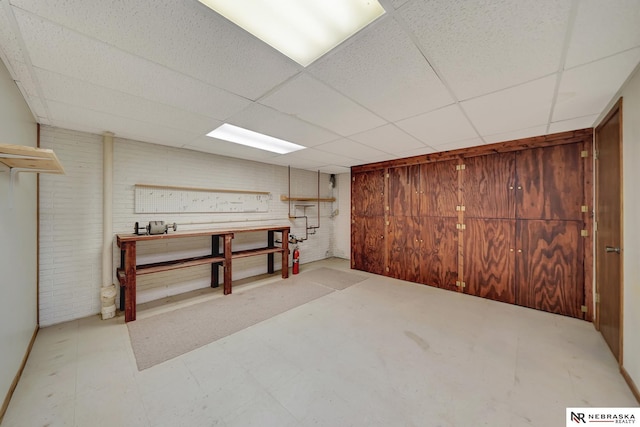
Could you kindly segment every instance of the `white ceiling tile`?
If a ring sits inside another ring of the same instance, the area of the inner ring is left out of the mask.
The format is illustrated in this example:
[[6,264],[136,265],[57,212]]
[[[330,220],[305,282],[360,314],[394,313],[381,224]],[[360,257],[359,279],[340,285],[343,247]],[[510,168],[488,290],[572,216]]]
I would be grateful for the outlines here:
[[549,133],[555,133],[574,130],[578,129],[591,128],[595,126],[595,122],[599,115],[600,114],[596,114],[587,116],[561,121],[551,123],[549,129]]
[[350,173],[350,168],[339,166],[331,165],[327,165],[329,166],[324,166],[319,168],[319,169],[321,173],[332,174],[339,174]]
[[391,0],[391,3],[394,8],[397,9],[404,5],[409,0]]
[[[380,0],[388,13],[306,70],[194,0],[141,0],[134,2],[103,2],[79,0],[0,0],[0,58],[5,62],[38,123],[95,133],[111,130],[121,137],[177,146],[241,158],[332,173],[359,164],[524,137],[591,126],[640,59],[640,3],[636,0],[524,1],[518,0]],[[201,135],[224,121],[311,147],[285,157],[224,142],[215,147],[201,142]],[[570,44],[561,83],[553,78],[561,65],[561,52],[565,40]],[[462,103],[448,106],[452,101],[431,67],[446,81]],[[548,124],[552,86],[560,84],[552,123]],[[573,32],[568,34],[569,10],[576,14]],[[255,97],[264,97],[264,105],[252,103]]]
[[24,62],[26,60],[19,41],[18,36],[14,31],[14,28],[12,24],[12,18],[7,15],[9,8],[3,6],[2,2],[0,2],[0,55],[12,63],[15,61]]
[[301,67],[290,59],[195,0],[187,1],[163,0],[138,0],[134,2],[97,2],[81,0],[54,0],[48,1],[18,0],[12,2],[15,6],[106,43],[212,85],[223,88],[250,99],[255,99],[299,71]]
[[[49,111],[42,99],[36,96],[25,96],[25,100],[27,103],[34,117],[38,119],[38,123],[46,124],[43,120],[50,121],[50,116]],[[18,86],[23,94],[25,93],[18,82]]]
[[194,134],[200,134],[208,132],[222,123],[209,117],[186,111],[114,90],[98,86],[42,69],[36,69],[37,76],[43,87],[44,96],[48,100],[71,105],[77,107],[100,112],[144,122],[187,131]]
[[618,53],[628,49],[640,46],[640,0],[617,0],[613,2],[606,0],[583,0],[580,1],[568,50],[565,68],[570,68]]
[[484,144],[481,138],[473,138],[440,145],[433,147],[439,152],[461,149],[480,146]]
[[298,144],[307,147],[311,147],[332,140],[338,139],[341,136],[299,119],[292,115],[282,113],[272,108],[259,104],[252,104],[252,105],[233,116],[226,122],[248,129]]
[[393,121],[413,116],[451,104],[454,100],[408,35],[393,18],[384,18],[359,34],[348,44],[310,67],[309,71],[318,78],[372,111],[388,120]]
[[325,128],[342,136],[346,136],[376,127],[385,123],[382,119],[352,101],[343,95],[328,87],[317,80],[305,74],[302,74],[289,81],[271,94],[259,101],[260,103],[274,108],[284,113],[291,114],[309,122]]
[[389,158],[389,153],[384,152],[367,146],[349,139],[343,138],[338,140],[322,144],[315,147],[315,149],[339,155],[347,156],[356,159],[370,161],[375,161]]
[[421,142],[391,123],[374,129],[350,136],[351,139],[373,148],[386,152],[395,152],[416,149],[421,149],[426,146]]
[[553,116],[553,122],[600,113],[606,106],[640,61],[640,47],[608,58],[565,71],[562,76]]
[[293,168],[311,170],[318,170],[323,167],[328,166],[326,163],[310,159],[304,159],[297,157],[291,157],[288,155],[283,155],[270,159],[269,162],[270,163],[283,166],[290,166]]
[[22,62],[18,61],[13,61],[11,65],[16,75],[15,81],[20,83],[26,94],[30,97],[39,97],[38,89],[38,84],[34,80],[31,71],[33,69],[26,64]]
[[483,136],[484,141],[488,144],[509,141],[518,139],[531,137],[538,136],[546,134],[547,124],[538,126],[501,133],[491,135]]
[[414,136],[427,145],[434,146],[456,141],[477,137],[477,134],[457,105],[453,105],[439,110],[427,113],[408,119],[397,122],[396,125],[408,133]]
[[222,120],[234,114],[249,105],[250,101],[201,82],[158,65],[81,35],[24,12],[15,12],[34,66],[102,86],[134,95],[154,101]]
[[463,100],[529,81],[557,71],[560,65],[564,37],[567,29],[571,2],[552,0],[523,1],[519,0],[495,0],[473,1],[432,0],[409,3],[398,11],[417,37],[432,64],[442,73],[459,100]]
[[415,149],[404,151],[400,151],[396,154],[398,158],[410,157],[429,154],[436,152],[435,148],[425,146],[425,147],[417,149]]
[[263,161],[267,161],[278,156],[276,153],[270,152],[217,139],[205,136],[201,136],[185,145],[183,148],[231,157],[249,160]]
[[[277,157],[278,161],[291,161],[295,162],[297,160],[304,161],[304,164],[321,165],[319,166],[332,165],[337,165],[345,167],[349,167],[359,160],[345,156],[318,150],[314,148],[308,148],[306,149],[283,155]],[[295,163],[288,163],[293,166]]]
[[75,106],[51,101],[47,102],[51,114],[52,120],[66,123],[70,129],[88,132],[100,129],[99,133],[106,131],[112,132],[119,137],[179,147],[198,137],[198,134],[154,124],[142,122],[135,120]]
[[460,103],[471,121],[476,127],[481,136],[490,135],[546,124],[550,115],[556,81],[556,74],[532,82]]

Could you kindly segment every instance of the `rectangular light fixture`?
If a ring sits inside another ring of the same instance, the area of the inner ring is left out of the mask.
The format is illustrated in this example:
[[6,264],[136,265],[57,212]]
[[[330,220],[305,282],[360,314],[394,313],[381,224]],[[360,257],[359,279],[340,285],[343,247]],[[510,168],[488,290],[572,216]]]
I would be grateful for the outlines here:
[[359,31],[386,12],[377,0],[198,0],[202,3],[305,67]]
[[266,135],[225,123],[207,134],[207,136],[247,146],[276,153],[280,154],[284,154],[300,150],[307,147],[299,145],[280,139]]

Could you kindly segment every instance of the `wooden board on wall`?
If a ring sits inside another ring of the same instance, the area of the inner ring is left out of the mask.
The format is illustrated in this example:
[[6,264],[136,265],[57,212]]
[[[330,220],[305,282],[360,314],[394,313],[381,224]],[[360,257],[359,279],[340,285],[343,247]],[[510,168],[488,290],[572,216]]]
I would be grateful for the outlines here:
[[515,241],[515,220],[493,219],[467,219],[464,234],[464,252],[465,258],[464,269],[465,293],[512,304],[516,302],[516,293],[514,281]]
[[579,318],[583,317],[581,307],[584,303],[583,266],[583,249],[581,233],[582,221],[560,221],[522,220],[517,223],[517,240],[516,245],[518,249],[516,267],[517,304],[528,307]]
[[578,220],[582,219],[581,207],[584,203],[584,194],[581,190],[584,184],[584,169],[581,154],[583,147],[582,142],[573,144],[561,145],[521,151],[516,154],[517,173],[516,212],[517,218],[528,219],[549,219]]
[[432,286],[452,290],[457,290],[456,283],[458,275],[458,233],[456,227],[456,218],[448,218],[424,217],[419,220],[420,228],[420,257],[419,261],[421,274],[419,282]]
[[422,263],[421,242],[422,239],[420,221],[418,217],[390,217],[389,236],[390,239],[389,246],[390,253],[392,253],[394,262],[392,263],[390,258],[388,276],[414,282],[420,282],[421,278],[421,267]]
[[[378,271],[383,270],[390,276],[437,286],[451,286],[450,278],[442,273],[457,273],[457,280],[467,282],[463,292],[488,298],[589,320],[592,300],[592,256],[587,252],[592,246],[593,229],[590,166],[593,129],[584,129],[557,134],[367,165],[351,168],[355,177],[367,172],[382,182],[380,195],[371,193],[366,205],[378,205],[386,240],[382,254],[373,254]],[[363,187],[354,185],[351,199],[354,204],[365,198]],[[442,241],[457,243],[457,252],[444,257]],[[359,228],[357,239],[352,240],[353,245],[361,245],[365,238],[364,231]],[[433,224],[442,224],[443,218],[452,223],[440,230]],[[444,237],[454,226],[456,238]],[[457,256],[457,266],[442,268],[450,259],[454,265]],[[587,314],[583,315],[583,305],[587,305]],[[432,224],[436,228],[430,229],[424,224]]]
[[420,216],[447,217],[457,217],[456,206],[459,204],[458,199],[458,173],[456,169],[458,162],[457,160],[432,163],[426,163],[421,165],[420,170],[421,193]]
[[384,216],[384,172],[381,170],[353,174],[352,179],[352,207],[354,215],[363,216]]
[[414,216],[418,210],[419,192],[419,169],[414,165],[413,167],[406,167],[390,168],[388,181],[389,191],[389,205],[390,209],[389,216],[400,217]]
[[353,268],[377,274],[383,274],[385,262],[384,259],[385,250],[384,229],[384,217],[357,217],[352,225],[352,235],[353,239],[352,246],[352,260]]
[[515,218],[515,153],[500,153],[464,159],[465,167],[463,177],[463,199],[462,203],[465,207],[464,214],[466,218]]

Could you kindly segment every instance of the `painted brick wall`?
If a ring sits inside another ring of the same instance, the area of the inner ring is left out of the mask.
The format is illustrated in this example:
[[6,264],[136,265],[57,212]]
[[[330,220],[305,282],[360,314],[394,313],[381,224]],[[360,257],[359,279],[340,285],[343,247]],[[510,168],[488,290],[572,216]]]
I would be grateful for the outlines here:
[[101,285],[102,217],[102,145],[100,136],[43,126],[41,130],[41,146],[55,151],[65,169],[65,175],[42,174],[40,180],[40,322],[44,326],[86,316],[100,312],[99,290]]
[[[305,236],[305,219],[288,220],[289,203],[280,201],[280,195],[288,193],[288,169],[284,167],[116,138],[114,142],[113,233],[131,233],[136,221],[143,225],[155,219],[177,224],[180,230],[239,226],[290,225],[292,234]],[[101,284],[102,170],[102,136],[50,127],[42,127],[42,146],[54,149],[65,166],[67,176],[47,176],[43,181],[41,191],[41,324],[48,325],[100,312],[99,292]],[[134,209],[134,184],[149,184],[271,192],[268,213],[149,214],[135,214]],[[209,286],[210,274],[209,265],[138,277],[138,303]],[[193,238],[138,244],[138,263],[155,262],[177,256],[192,256],[210,253],[210,239]],[[333,232],[335,219],[330,217],[335,207],[333,203],[320,203],[320,229],[305,242],[300,244],[302,264],[332,256],[334,239]],[[317,173],[291,168],[291,196],[317,196]],[[266,272],[266,255],[233,261],[233,278],[237,280]],[[262,246],[266,241],[266,233],[238,233],[233,242],[234,250]],[[320,197],[330,197],[329,175],[320,174]],[[317,225],[317,207],[310,207],[305,210],[309,217],[309,225]],[[113,282],[117,283],[114,272],[119,263],[119,251],[113,240]],[[292,202],[292,214],[304,214],[303,209],[294,207]]]
[[334,214],[334,228],[335,242],[333,246],[334,250],[334,256],[346,259],[350,259],[351,232],[351,177],[350,173],[338,174],[336,178],[337,181],[334,193],[337,199],[336,208],[338,212]]

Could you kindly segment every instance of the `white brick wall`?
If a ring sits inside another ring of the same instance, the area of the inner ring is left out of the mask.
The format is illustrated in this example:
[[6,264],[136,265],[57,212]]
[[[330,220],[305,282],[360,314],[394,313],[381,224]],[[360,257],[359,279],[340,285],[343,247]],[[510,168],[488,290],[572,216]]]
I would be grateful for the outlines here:
[[65,169],[66,175],[40,175],[40,324],[45,326],[97,313],[100,311],[99,291],[101,284],[102,195],[102,145],[100,136],[42,126],[41,131],[41,146],[55,151]]
[[[265,164],[141,142],[114,138],[113,233],[132,233],[135,221],[142,225],[154,220],[178,223],[181,230],[223,227],[272,225],[291,225],[291,233],[299,236],[305,236],[304,219],[288,220],[288,203],[280,201],[280,195],[288,193],[288,172],[286,167]],[[43,176],[41,190],[41,324],[48,325],[100,312],[102,203],[102,136],[48,127],[42,127],[42,146],[55,150],[65,167],[66,176]],[[139,183],[207,188],[264,191],[271,192],[272,198],[267,213],[152,214],[134,214],[134,185]],[[195,289],[209,286],[210,276],[209,265],[137,277],[139,303]],[[138,243],[138,263],[154,262],[173,257],[205,254],[210,251],[210,239],[206,238]],[[329,217],[334,207],[332,203],[320,203],[321,225],[316,234],[300,245],[301,264],[333,256],[333,236],[334,220]],[[315,196],[317,192],[317,173],[291,169],[291,196]],[[266,255],[233,261],[233,278],[238,279],[266,273]],[[237,234],[233,242],[234,249],[263,246],[266,241],[266,233]],[[329,175],[320,174],[320,197],[330,197]],[[114,239],[113,262],[113,282],[120,258]],[[317,209],[308,207],[309,225],[317,225]]]
[[334,192],[337,199],[336,208],[339,212],[334,217],[335,220],[334,227],[335,242],[333,246],[333,255],[345,259],[350,259],[351,231],[351,173],[346,173],[337,175],[337,179],[336,188]]

